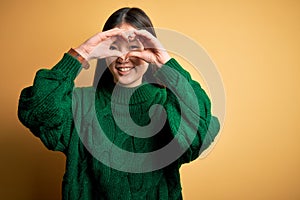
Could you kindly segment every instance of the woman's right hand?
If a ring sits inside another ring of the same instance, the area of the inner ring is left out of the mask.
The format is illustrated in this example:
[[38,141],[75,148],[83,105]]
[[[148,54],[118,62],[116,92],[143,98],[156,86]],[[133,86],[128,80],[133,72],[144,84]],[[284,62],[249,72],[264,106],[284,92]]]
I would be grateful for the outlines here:
[[88,61],[92,59],[110,57],[114,56],[118,58],[121,54],[121,52],[110,48],[111,45],[118,36],[122,37],[122,33],[124,30],[117,28],[115,28],[110,30],[98,33],[93,36],[87,40],[85,42],[75,49],[78,53]]

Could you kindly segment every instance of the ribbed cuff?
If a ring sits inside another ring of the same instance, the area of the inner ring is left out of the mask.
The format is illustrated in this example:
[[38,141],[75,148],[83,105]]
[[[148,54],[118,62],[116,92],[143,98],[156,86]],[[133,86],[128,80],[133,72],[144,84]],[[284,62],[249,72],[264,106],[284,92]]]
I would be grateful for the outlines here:
[[63,57],[52,69],[52,71],[58,71],[62,72],[65,76],[68,76],[72,78],[73,79],[75,79],[81,68],[81,63],[75,58],[69,54],[67,53],[65,53]]
[[183,75],[183,74],[187,73],[181,66],[174,58],[172,58],[167,62],[164,64],[174,69]]
[[178,83],[178,79],[182,76],[189,81],[190,79],[189,73],[183,69],[177,61],[173,58],[172,58],[167,62],[160,68],[154,73],[154,76],[160,80],[164,84],[168,85],[172,85],[174,86]]

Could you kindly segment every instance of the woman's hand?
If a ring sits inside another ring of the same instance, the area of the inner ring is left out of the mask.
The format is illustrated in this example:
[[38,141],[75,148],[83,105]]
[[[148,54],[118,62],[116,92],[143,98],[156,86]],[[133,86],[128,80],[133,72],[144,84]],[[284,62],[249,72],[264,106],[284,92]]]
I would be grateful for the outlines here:
[[147,62],[150,63],[154,64],[160,67],[164,64],[171,58],[167,51],[164,49],[162,45],[156,37],[155,37],[149,32],[145,30],[136,30],[133,32],[134,36],[130,36],[140,41],[144,47],[144,50],[140,51],[131,51],[125,56],[128,57],[136,57],[142,59]]
[[119,57],[121,54],[121,52],[113,49],[110,49],[111,44],[120,36],[122,37],[122,33],[124,30],[117,28],[115,28],[110,30],[98,33],[93,36],[86,41],[78,47],[74,49],[78,52],[78,53],[88,61],[92,59],[98,58],[113,57],[111,56]]

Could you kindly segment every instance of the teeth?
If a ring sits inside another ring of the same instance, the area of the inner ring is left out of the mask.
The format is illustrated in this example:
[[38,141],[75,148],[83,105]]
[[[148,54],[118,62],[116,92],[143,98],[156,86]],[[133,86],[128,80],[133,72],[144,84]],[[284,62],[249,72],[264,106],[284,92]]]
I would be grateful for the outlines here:
[[117,69],[123,72],[129,71],[131,68],[119,68]]

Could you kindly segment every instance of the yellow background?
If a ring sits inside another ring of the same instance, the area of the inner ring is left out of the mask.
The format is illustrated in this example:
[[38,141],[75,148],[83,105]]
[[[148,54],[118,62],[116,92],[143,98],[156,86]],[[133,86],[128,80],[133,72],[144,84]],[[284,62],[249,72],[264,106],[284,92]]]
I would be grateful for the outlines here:
[[1,21],[0,26],[1,86],[0,183],[0,199],[18,199],[27,200],[42,199],[46,200],[61,199],[61,182],[64,171],[65,159],[62,154],[48,151],[18,120],[16,115],[19,94],[21,89],[31,84],[36,71],[41,68],[53,66],[70,47],[75,47],[102,28],[103,23],[112,12],[123,6],[134,6],[143,8],[151,18],[155,26],[176,30],[191,37],[204,47],[218,67],[222,77],[226,91],[226,117],[221,136],[212,152],[204,159],[200,159],[182,167],[181,172],[184,198],[192,200],[205,199],[290,199],[300,199],[300,144],[300,104],[299,86],[300,66],[300,2],[296,0],[241,1],[235,0],[224,1],[218,0],[153,1],[132,0],[122,1],[118,0],[106,1],[51,0],[47,1],[29,0],[2,0],[0,9]]

